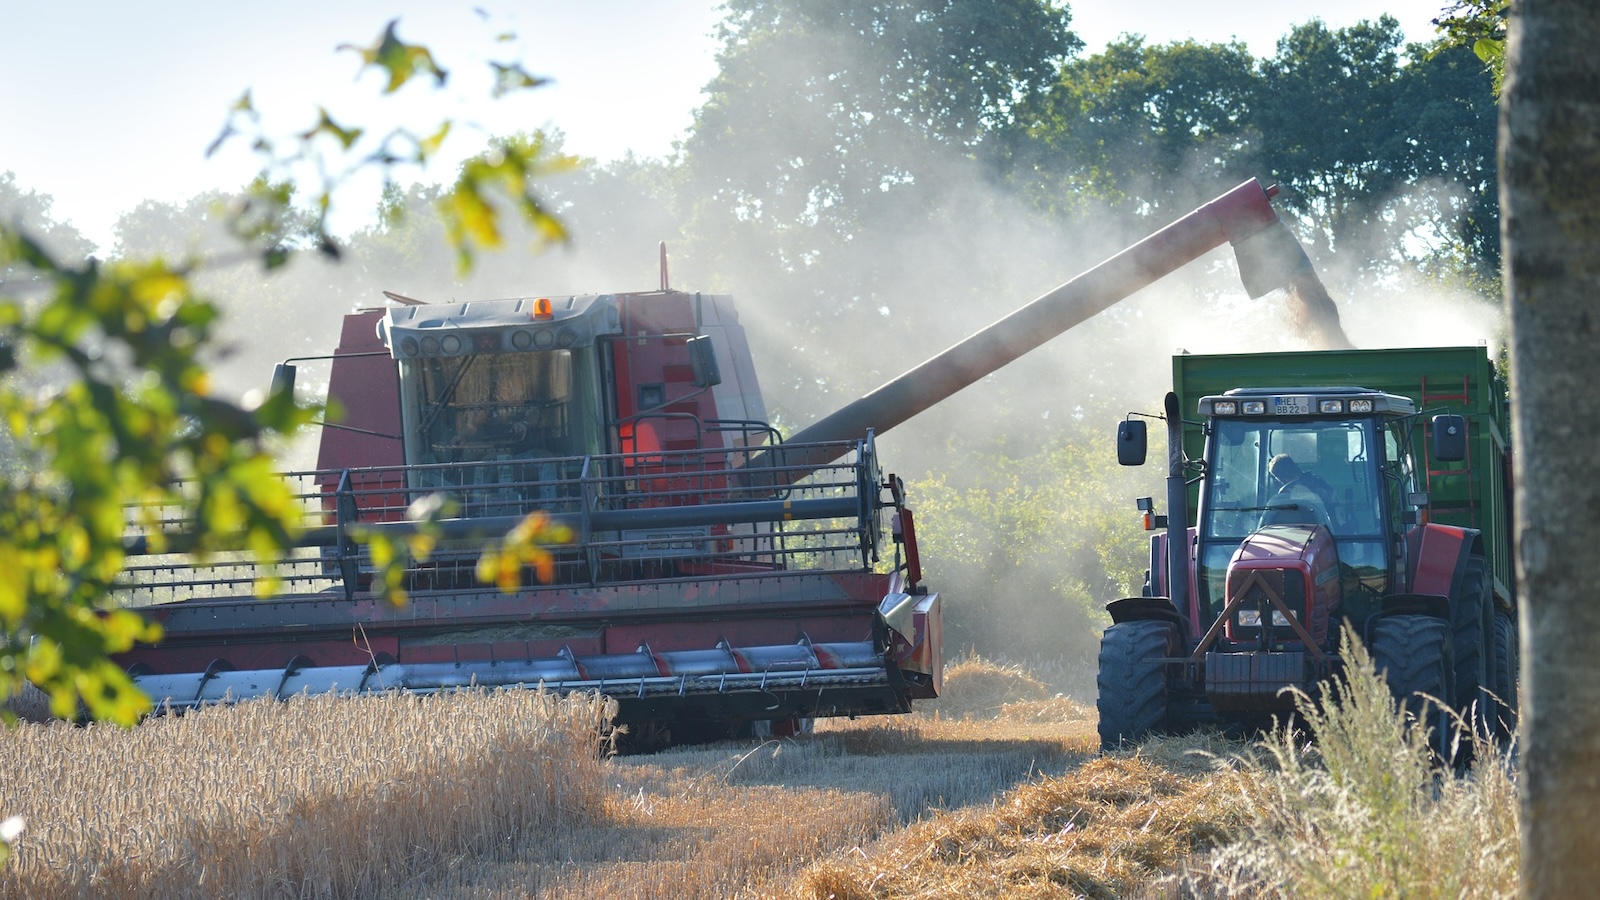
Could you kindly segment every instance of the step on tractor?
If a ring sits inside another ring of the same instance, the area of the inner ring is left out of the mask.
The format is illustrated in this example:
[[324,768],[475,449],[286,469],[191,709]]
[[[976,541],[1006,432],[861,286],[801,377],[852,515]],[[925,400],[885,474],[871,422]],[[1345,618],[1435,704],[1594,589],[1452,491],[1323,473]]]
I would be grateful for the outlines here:
[[[1493,737],[1508,738],[1515,728],[1518,658],[1516,601],[1510,550],[1510,437],[1506,387],[1483,346],[1176,356],[1164,413],[1168,444],[1165,516],[1148,497],[1137,502],[1152,535],[1149,574],[1143,596],[1113,601],[1099,652],[1099,731],[1104,748],[1208,722],[1253,727],[1294,712],[1292,688],[1314,695],[1341,670],[1339,634],[1347,626],[1361,637],[1397,700],[1431,727],[1439,748],[1454,734],[1449,709]],[[1142,465],[1148,442],[1143,417],[1130,416],[1117,429],[1119,462]]]
[[[163,639],[116,657],[160,708],[181,709],[249,697],[400,689],[422,693],[479,685],[599,692],[612,697],[634,740],[671,743],[797,730],[816,717],[902,713],[939,693],[942,681],[942,600],[924,581],[903,484],[880,462],[875,437],[1191,260],[1232,242],[1251,295],[1312,279],[1305,254],[1272,209],[1271,191],[1252,179],[787,439],[769,424],[748,343],[732,297],[671,289],[663,251],[657,291],[428,304],[390,293],[391,304],[348,314],[329,367],[328,400],[343,416],[324,425],[315,470],[291,474],[306,520],[298,545],[282,560],[223,554],[199,561],[170,551],[183,541],[180,526],[157,509],[130,514],[129,567],[120,597],[162,627]],[[535,511],[569,530],[574,540],[554,547],[546,579],[526,573],[511,593],[476,581],[473,568],[483,548]],[[427,559],[408,563],[398,580],[409,600],[396,606],[381,595],[386,579],[362,534],[400,540],[427,526],[438,542]],[[449,513],[425,526],[415,521],[418,500],[443,498]],[[273,390],[291,390],[298,359],[280,365]],[[252,596],[264,575],[275,588],[264,601]]]

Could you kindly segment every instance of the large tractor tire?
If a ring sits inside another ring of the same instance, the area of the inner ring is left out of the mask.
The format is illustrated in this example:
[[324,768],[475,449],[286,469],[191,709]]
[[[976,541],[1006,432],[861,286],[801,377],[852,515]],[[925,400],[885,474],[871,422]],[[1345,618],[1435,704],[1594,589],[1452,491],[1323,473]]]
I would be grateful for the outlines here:
[[1160,660],[1176,652],[1178,643],[1177,629],[1169,622],[1146,620],[1112,624],[1103,634],[1099,653],[1098,694],[1099,731],[1103,750],[1115,749],[1125,741],[1134,742],[1165,729],[1168,717],[1168,689],[1165,666]]
[[1379,618],[1372,626],[1370,650],[1376,669],[1386,679],[1390,692],[1410,718],[1425,723],[1430,730],[1430,744],[1443,759],[1454,735],[1454,726],[1448,711],[1441,706],[1453,696],[1454,663],[1451,624],[1442,619],[1424,615],[1393,615]]
[[1516,618],[1508,612],[1497,611],[1494,616],[1494,655],[1490,685],[1495,697],[1492,701],[1492,720],[1496,723],[1495,736],[1505,742],[1509,742],[1516,732],[1519,705],[1518,678],[1520,648]]
[[1455,674],[1455,695],[1450,700],[1463,716],[1472,715],[1480,724],[1492,722],[1490,692],[1492,688],[1493,654],[1493,614],[1489,576],[1484,556],[1473,555],[1467,560],[1461,584],[1451,604]]

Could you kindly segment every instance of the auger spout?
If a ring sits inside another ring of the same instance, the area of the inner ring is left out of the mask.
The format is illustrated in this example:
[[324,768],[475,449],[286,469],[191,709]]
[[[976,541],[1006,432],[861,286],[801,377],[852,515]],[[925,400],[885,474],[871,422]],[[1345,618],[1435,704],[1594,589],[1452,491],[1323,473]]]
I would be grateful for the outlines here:
[[[1269,201],[1276,192],[1252,178],[871,392],[794,434],[789,441],[798,444],[842,440],[872,432],[880,435],[1224,243],[1233,243],[1246,290],[1252,298],[1291,284],[1311,271],[1310,262]],[[822,448],[785,449],[782,462],[790,473],[831,461],[818,455]]]

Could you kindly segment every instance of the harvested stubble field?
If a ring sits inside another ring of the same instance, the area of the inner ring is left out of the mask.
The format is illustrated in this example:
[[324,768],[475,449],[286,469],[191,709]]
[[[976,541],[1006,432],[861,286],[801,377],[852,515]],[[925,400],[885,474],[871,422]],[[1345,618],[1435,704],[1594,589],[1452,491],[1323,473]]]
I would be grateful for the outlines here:
[[[1207,736],[1151,741],[1132,753],[1098,754],[1093,710],[1055,693],[1020,669],[967,659],[948,671],[947,697],[912,717],[819,723],[816,733],[795,739],[709,746],[647,756],[603,758],[597,735],[604,704],[521,692],[256,703],[151,721],[133,730],[29,723],[0,734],[0,812],[28,818],[13,864],[0,875],[0,897],[758,897],[833,898],[1294,895],[1292,886],[1253,876],[1283,851],[1257,831],[1315,830],[1281,792],[1317,807],[1315,785],[1274,752]],[[1447,795],[1425,769],[1396,816],[1414,822]],[[1484,803],[1508,803],[1503,774],[1487,802],[1475,788],[1454,820],[1510,815]],[[1481,833],[1455,841],[1503,870],[1505,847],[1483,849]],[[1438,896],[1494,895],[1515,882],[1513,876]],[[1360,860],[1341,857],[1329,865],[1359,868]],[[1242,835],[1241,849],[1212,852]]]

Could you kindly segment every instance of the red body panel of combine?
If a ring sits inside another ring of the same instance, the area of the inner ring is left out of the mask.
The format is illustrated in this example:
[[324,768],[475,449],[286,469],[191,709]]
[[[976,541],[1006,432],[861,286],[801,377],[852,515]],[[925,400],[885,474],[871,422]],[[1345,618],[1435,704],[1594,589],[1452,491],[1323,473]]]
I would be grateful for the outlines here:
[[[306,539],[292,557],[267,564],[284,589],[265,602],[249,595],[263,564],[240,557],[215,566],[134,572],[128,593],[166,633],[163,642],[118,656],[151,695],[176,706],[306,690],[448,689],[474,683],[602,691],[618,699],[621,721],[673,740],[735,733],[756,723],[909,711],[912,699],[937,696],[943,674],[940,600],[915,581],[914,534],[898,483],[884,479],[870,434],[827,448],[792,447],[833,461],[789,467],[766,417],[730,298],[666,291],[364,310],[347,317],[329,377],[330,415],[314,472],[297,474],[307,512]],[[553,579],[541,583],[527,570],[522,588],[507,594],[479,582],[474,566],[483,547],[533,511],[571,528],[573,543],[553,547]],[[444,498],[434,551],[404,568],[401,606],[383,596],[384,575],[358,538],[375,532],[398,542],[416,530],[407,513],[423,497]]]

